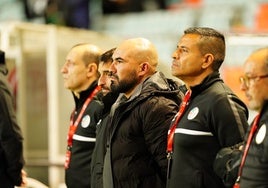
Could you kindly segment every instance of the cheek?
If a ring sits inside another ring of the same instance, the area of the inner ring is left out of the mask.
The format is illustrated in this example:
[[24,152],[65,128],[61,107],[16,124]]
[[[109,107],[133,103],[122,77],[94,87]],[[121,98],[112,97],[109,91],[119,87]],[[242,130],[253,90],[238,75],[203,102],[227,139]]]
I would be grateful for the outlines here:
[[252,85],[248,91],[250,95],[251,95],[254,100],[258,101],[263,97],[264,93],[264,91],[259,89],[257,85],[253,85],[253,87]]
[[111,79],[107,77],[105,80],[105,85],[110,86],[111,82]]
[[126,66],[122,66],[124,65],[120,66],[117,66],[116,69],[117,74],[119,78],[124,77],[125,77],[126,74],[127,76],[130,71],[130,67]]
[[106,82],[106,85],[109,89],[111,86],[111,80],[110,79]]
[[101,84],[105,83],[104,76],[101,75],[98,80],[98,85],[103,85]]
[[[268,93],[267,87],[263,86],[265,87],[261,86],[257,88],[259,89],[256,90],[256,94],[255,95],[261,99],[263,100],[267,100],[268,98],[267,92]],[[261,88],[263,89],[260,89]]]

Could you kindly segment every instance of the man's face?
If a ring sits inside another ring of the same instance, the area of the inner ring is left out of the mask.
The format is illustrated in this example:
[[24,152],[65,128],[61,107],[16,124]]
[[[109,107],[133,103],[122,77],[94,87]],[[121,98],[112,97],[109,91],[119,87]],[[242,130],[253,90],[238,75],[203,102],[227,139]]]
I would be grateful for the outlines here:
[[111,83],[111,79],[109,75],[109,69],[112,63],[113,62],[106,62],[105,64],[102,62],[100,62],[98,70],[100,72],[100,76],[98,82],[98,86],[99,84],[102,88],[102,92],[104,96],[105,95],[110,92],[111,88],[110,89]]
[[79,92],[84,89],[85,86],[88,80],[88,69],[82,60],[80,52],[75,48],[74,48],[67,54],[66,59],[66,60],[61,70],[62,75],[64,80],[64,87],[74,92]]
[[253,110],[259,111],[262,107],[264,100],[268,100],[268,94],[267,96],[268,90],[268,77],[258,77],[260,76],[264,76],[268,74],[265,70],[264,65],[263,60],[261,60],[257,57],[256,56],[252,56],[252,57],[248,59],[243,66],[244,76],[239,80],[244,79],[241,83],[241,90],[245,92],[245,94],[248,100],[248,107]]
[[131,50],[123,45],[122,47],[118,47],[115,51],[113,55],[113,62],[110,68],[111,74],[111,90],[115,92],[128,94],[132,92],[134,89],[139,83],[139,79],[138,74],[139,63],[135,61],[135,57],[130,56],[129,50]]
[[172,55],[173,59],[171,70],[173,76],[174,76],[181,79],[181,80],[185,81],[188,79],[192,79],[202,73],[202,67],[201,67],[204,60],[204,58],[201,53],[198,47],[198,43],[200,38],[200,36],[195,34],[185,34],[185,35],[181,37],[180,41],[178,43],[177,48]]

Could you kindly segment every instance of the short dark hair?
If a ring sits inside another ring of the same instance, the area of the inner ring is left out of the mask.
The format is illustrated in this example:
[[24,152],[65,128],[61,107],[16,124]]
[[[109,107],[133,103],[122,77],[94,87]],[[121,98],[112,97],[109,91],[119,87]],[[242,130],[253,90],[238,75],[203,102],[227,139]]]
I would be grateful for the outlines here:
[[184,32],[184,34],[195,34],[200,35],[200,40],[198,44],[200,52],[204,55],[207,53],[211,53],[214,57],[213,69],[216,70],[218,70],[223,62],[225,57],[225,38],[223,34],[216,30],[212,28],[206,27],[193,27],[186,29]]
[[100,62],[104,64],[108,63],[113,61],[112,56],[116,48],[113,48],[103,53],[100,57]]

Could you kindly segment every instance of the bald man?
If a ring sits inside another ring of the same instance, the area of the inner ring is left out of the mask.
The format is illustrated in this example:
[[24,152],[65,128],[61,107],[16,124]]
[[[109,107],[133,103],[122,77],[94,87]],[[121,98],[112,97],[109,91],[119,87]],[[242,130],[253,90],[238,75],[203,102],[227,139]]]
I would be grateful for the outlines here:
[[[248,152],[244,151],[245,159],[245,163],[240,168],[241,174],[240,183],[240,188],[259,188],[268,186],[268,180],[267,176],[268,172],[268,133],[267,129],[268,121],[268,59],[268,47],[262,48],[255,51],[249,56],[245,63],[243,67],[244,75],[240,79],[241,86],[241,90],[244,91],[246,96],[248,100],[248,107],[253,110],[259,113],[256,123],[252,123],[251,127],[249,131],[250,133],[252,128],[255,124],[257,128],[253,132],[253,137],[249,143],[249,147]],[[248,135],[247,140],[248,141],[249,137]],[[246,145],[245,148],[248,148]]]
[[166,156],[167,132],[171,121],[177,112],[181,99],[181,94],[178,85],[173,81],[165,77],[162,73],[157,71],[158,59],[157,51],[155,47],[149,40],[142,38],[136,38],[123,41],[115,50],[113,56],[113,62],[110,67],[111,77],[111,87],[112,91],[121,93],[112,107],[109,120],[106,126],[109,127],[107,139],[107,151],[105,156],[103,178],[104,188],[126,188],[130,187],[135,188],[143,188],[147,187],[152,188],[164,188],[166,183],[167,161]]
[[67,141],[67,147],[65,165],[65,181],[68,188],[90,188],[90,173],[91,157],[95,144],[96,132],[96,126],[102,114],[103,106],[96,94],[102,89],[97,85],[99,76],[98,70],[99,58],[101,54],[101,50],[97,46],[90,44],[79,44],[71,48],[67,56],[61,71],[64,81],[64,87],[72,92],[75,103],[75,110],[71,113],[69,129]]

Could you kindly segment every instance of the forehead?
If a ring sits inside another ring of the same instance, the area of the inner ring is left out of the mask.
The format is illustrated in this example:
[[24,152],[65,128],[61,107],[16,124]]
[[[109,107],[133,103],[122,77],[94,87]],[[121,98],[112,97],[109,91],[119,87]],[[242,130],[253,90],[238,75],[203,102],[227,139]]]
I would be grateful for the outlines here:
[[186,34],[182,36],[178,43],[178,46],[184,45],[191,46],[197,46],[198,42],[200,38],[200,36],[196,34]]
[[264,71],[265,65],[264,67],[265,61],[265,56],[261,53],[257,53],[252,55],[246,60],[244,67],[245,71],[246,72],[250,72],[255,73],[264,72],[265,70]]
[[113,62],[106,62],[105,65],[102,61],[101,63],[100,61],[99,68],[98,67],[99,71],[108,71],[112,63]]
[[74,61],[79,59],[81,55],[80,56],[81,52],[76,48],[72,48],[74,49],[71,49],[67,55],[66,59],[69,60]]
[[114,52],[112,57],[113,59],[120,58],[124,59],[129,58],[132,53],[130,52],[134,52],[134,48],[132,47],[128,44],[123,44],[119,46],[118,46]]

